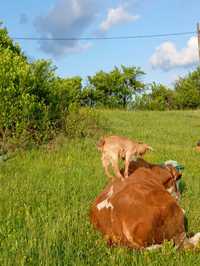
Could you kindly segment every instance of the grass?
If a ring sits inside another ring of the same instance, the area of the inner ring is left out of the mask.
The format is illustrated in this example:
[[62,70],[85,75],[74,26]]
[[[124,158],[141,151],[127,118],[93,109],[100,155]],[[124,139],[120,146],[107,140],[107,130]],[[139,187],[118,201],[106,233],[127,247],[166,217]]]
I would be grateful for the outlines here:
[[[45,147],[25,152],[21,151],[13,158],[5,162],[0,162],[0,265],[89,265],[93,266],[118,265],[200,265],[200,253],[190,252],[177,252],[170,243],[165,243],[162,250],[150,252],[137,252],[123,248],[108,248],[100,234],[93,229],[90,223],[88,214],[91,203],[103,188],[107,181],[102,168],[99,154],[95,147],[96,139],[88,139],[82,140],[64,140],[52,149]],[[145,158],[152,162],[162,162],[172,158],[185,166],[183,178],[187,186],[182,198],[181,205],[186,211],[189,222],[189,231],[200,232],[200,207],[199,203],[200,181],[200,173],[199,168],[200,154],[195,152],[194,147],[196,143],[200,138],[200,111],[147,112],[137,112],[113,111],[100,111],[107,119],[110,126],[110,133],[123,135],[144,141],[154,147],[155,152],[149,153]]]

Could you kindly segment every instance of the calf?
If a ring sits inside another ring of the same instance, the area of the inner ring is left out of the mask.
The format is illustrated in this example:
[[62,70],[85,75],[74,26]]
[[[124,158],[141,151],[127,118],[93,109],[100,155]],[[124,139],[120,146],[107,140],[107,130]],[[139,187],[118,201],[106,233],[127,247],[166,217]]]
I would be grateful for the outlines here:
[[126,179],[128,176],[129,167],[130,161],[134,158],[142,156],[149,150],[153,150],[152,149],[149,145],[143,143],[139,143],[128,139],[128,138],[117,136],[110,136],[102,139],[100,141],[97,146],[98,148],[102,153],[102,163],[105,170],[106,175],[111,179],[115,178],[109,173],[109,169],[110,163],[112,166],[116,177],[117,177],[123,180],[123,176],[119,168],[119,159],[124,159],[125,161],[125,168],[124,175]]
[[[136,249],[147,249],[153,245],[153,247],[162,244],[164,240],[173,240],[175,244],[178,248],[194,248],[200,240],[200,234],[196,234],[193,238],[187,240],[184,223],[184,214],[176,199],[167,190],[171,184],[173,184],[182,176],[172,167],[163,167],[149,164],[144,161],[139,161],[138,165],[130,176],[123,182],[117,179],[109,184],[96,199],[92,206],[90,215],[92,224],[101,232],[110,245],[124,245]],[[141,164],[145,164],[145,166],[138,166]]]

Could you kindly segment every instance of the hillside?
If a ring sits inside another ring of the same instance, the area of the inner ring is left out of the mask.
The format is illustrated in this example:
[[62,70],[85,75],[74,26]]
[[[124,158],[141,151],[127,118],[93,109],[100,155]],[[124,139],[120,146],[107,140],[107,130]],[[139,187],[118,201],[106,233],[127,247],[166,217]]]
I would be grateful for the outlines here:
[[[139,253],[123,248],[115,248],[111,249],[107,247],[100,234],[93,230],[90,224],[88,215],[90,204],[107,182],[101,164],[100,155],[96,148],[97,139],[69,140],[60,137],[55,145],[43,146],[39,149],[19,152],[16,156],[5,162],[0,162],[0,265],[101,265],[200,265],[200,254],[188,252],[178,252],[167,242],[161,251]],[[200,138],[200,111],[143,112],[110,111],[104,110],[99,112],[108,120],[109,130],[108,134],[117,134],[144,141],[151,145],[156,150],[144,157],[151,162],[156,162],[160,163],[170,159],[176,160],[185,166],[183,178],[186,183],[186,189],[182,197],[181,204],[186,211],[189,222],[189,231],[200,232],[200,209],[199,200],[200,184],[199,169],[200,155],[194,149],[196,143]]]

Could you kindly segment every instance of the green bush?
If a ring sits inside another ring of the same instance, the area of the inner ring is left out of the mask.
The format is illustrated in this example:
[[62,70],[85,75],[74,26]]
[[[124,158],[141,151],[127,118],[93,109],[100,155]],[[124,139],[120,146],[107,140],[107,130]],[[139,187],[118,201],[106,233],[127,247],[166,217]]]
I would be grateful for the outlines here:
[[[0,111],[1,115],[0,120],[0,126],[2,135],[7,135],[6,138],[11,137],[20,138],[30,135],[39,143],[45,136],[49,126],[50,116],[49,118],[50,110],[50,97],[52,86],[48,86],[53,82],[49,82],[46,77],[42,77],[42,74],[49,69],[49,74],[51,71],[47,62],[34,62],[33,64],[29,64],[25,58],[19,54],[14,52],[8,48],[0,47]],[[39,74],[34,73],[42,66],[41,65],[45,66]],[[39,133],[37,136],[36,132]]]
[[161,84],[152,83],[150,87],[150,91],[149,93],[145,93],[142,95],[137,96],[133,104],[133,108],[135,109],[144,110],[157,110],[161,111],[168,110],[176,109],[175,94],[173,90],[169,89],[168,88]]
[[18,45],[14,44],[8,35],[6,29],[0,28],[0,114],[0,151],[5,152],[11,145],[15,146],[22,145],[24,146],[46,142],[53,138],[60,131],[71,137],[77,137],[88,136],[92,134],[98,126],[98,118],[91,110],[83,109],[75,106],[80,106],[82,90],[82,81],[80,77],[68,78],[59,78],[55,72],[56,68],[52,65],[51,61],[39,60],[30,63],[20,50]]
[[65,124],[65,134],[69,137],[90,137],[95,136],[97,137],[103,133],[103,130],[106,130],[107,128],[106,120],[100,117],[100,116],[95,109],[87,108],[81,108],[76,104],[72,104],[69,109],[69,113],[66,117]]
[[176,102],[179,109],[195,109],[200,108],[200,68],[199,66],[196,70],[190,73],[185,77],[178,80],[175,85],[176,98]]

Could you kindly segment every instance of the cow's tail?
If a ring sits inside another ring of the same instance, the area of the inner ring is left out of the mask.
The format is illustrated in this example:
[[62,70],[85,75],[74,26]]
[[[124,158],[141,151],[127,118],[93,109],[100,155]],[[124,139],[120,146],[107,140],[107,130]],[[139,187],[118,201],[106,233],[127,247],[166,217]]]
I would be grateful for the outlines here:
[[101,138],[97,144],[97,149],[100,151],[104,150],[103,149],[103,147],[105,143],[105,138]]

